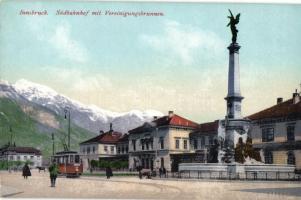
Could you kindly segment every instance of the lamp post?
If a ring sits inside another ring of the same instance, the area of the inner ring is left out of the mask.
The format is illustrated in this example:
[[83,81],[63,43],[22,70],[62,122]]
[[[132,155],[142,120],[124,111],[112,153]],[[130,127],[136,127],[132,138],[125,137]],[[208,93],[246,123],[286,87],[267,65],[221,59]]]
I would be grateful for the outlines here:
[[68,107],[67,106],[64,110],[65,114],[65,119],[69,120],[68,121],[68,150],[70,150],[70,128],[71,130],[70,123],[70,114],[71,116],[70,112],[70,108]]
[[52,133],[52,144],[53,142],[52,147],[52,154],[54,157],[54,151],[55,153],[54,146],[54,133]]

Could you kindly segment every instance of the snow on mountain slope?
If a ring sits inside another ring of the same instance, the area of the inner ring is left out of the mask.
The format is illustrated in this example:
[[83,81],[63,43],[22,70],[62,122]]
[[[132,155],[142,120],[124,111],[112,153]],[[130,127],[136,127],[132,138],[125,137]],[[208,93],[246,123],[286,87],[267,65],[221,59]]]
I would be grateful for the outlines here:
[[79,126],[89,130],[97,134],[100,130],[107,131],[109,128],[109,123],[113,123],[113,129],[120,132],[124,133],[131,129],[132,129],[143,124],[144,122],[153,120],[153,116],[164,116],[161,112],[153,110],[148,110],[144,111],[134,110],[128,112],[122,113],[113,112],[106,110],[100,108],[94,105],[87,106],[77,101],[71,99],[65,96],[58,93],[54,90],[46,86],[31,82],[24,79],[22,79],[11,85],[5,82],[1,82],[0,85],[2,86],[0,91],[4,92],[2,88],[5,88],[6,92],[6,96],[9,96],[15,99],[24,98],[29,101],[37,104],[47,108],[53,111],[57,114],[63,116],[65,115],[64,110],[65,108],[69,108],[71,113],[71,120]]

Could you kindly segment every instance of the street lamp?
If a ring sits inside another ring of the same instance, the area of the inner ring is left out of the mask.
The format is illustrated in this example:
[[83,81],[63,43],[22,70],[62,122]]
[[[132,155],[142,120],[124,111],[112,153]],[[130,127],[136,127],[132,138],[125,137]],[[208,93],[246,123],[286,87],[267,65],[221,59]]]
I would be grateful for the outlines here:
[[70,123],[70,109],[71,108],[67,107],[64,109],[65,115],[65,119],[68,119],[68,150],[70,150],[70,128],[71,130]]
[[53,144],[52,145],[52,151],[53,149],[52,154],[54,157],[54,151],[55,153],[54,148],[54,133],[52,133],[52,140]]

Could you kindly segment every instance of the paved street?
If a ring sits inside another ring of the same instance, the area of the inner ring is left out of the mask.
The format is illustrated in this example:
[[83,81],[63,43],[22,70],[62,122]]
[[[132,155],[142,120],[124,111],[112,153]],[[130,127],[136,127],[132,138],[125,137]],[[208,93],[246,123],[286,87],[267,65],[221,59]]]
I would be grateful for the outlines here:
[[183,180],[148,180],[146,179],[140,180],[136,177],[114,177],[108,180],[103,177],[60,178],[57,179],[57,187],[51,189],[48,172],[40,172],[33,170],[32,175],[28,180],[24,180],[20,172],[14,172],[9,174],[8,172],[0,172],[1,178],[1,196],[7,198],[28,198],[32,197],[37,198],[87,198],[110,199],[200,199],[244,199],[248,200],[267,199],[275,200],[292,199],[301,199],[301,182],[289,182],[235,181],[191,180],[187,181]]

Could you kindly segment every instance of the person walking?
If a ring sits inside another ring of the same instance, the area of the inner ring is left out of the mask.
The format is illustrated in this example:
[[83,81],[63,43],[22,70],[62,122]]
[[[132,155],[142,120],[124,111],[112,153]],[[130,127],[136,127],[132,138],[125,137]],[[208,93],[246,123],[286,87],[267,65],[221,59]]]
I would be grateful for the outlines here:
[[162,167],[160,167],[159,170],[159,177],[162,178]]
[[111,175],[112,177],[113,175],[111,167],[107,166],[109,167],[106,167],[106,173],[107,179],[110,179]]
[[137,168],[136,168],[139,173],[139,178],[142,179],[142,166],[137,166]]
[[23,171],[22,174],[22,176],[25,178],[23,179],[27,179],[29,175],[30,176],[31,176],[31,172],[29,167],[27,163],[25,163],[25,164],[22,171]]
[[58,167],[55,161],[52,161],[54,162],[50,165],[49,170],[50,174],[51,186],[51,187],[55,187],[56,180],[58,172]]
[[167,173],[166,175],[167,172],[164,166],[162,172],[162,173],[165,178],[167,177]]

